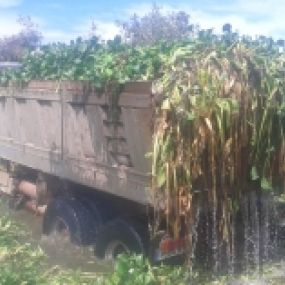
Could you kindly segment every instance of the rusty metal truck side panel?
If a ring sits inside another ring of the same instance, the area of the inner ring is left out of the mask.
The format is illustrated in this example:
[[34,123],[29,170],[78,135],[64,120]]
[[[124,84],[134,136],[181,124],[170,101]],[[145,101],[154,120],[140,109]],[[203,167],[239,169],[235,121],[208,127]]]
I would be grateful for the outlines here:
[[0,88],[0,157],[67,180],[82,184],[101,191],[106,192],[143,204],[149,204],[148,188],[150,183],[150,161],[144,155],[151,150],[152,132],[151,134],[152,102],[151,87],[149,82],[128,83],[119,96],[117,114],[116,119],[112,117],[111,100],[112,94],[97,94],[88,82],[72,82],[32,81],[24,87],[11,86],[6,88]]

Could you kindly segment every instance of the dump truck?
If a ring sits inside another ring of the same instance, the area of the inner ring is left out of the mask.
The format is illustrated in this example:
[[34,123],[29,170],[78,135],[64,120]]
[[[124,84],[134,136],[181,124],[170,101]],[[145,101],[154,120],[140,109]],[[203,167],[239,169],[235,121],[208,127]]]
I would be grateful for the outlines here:
[[151,91],[151,82],[133,82],[126,84],[119,94],[109,91],[98,93],[89,82],[60,81],[32,81],[22,86],[18,84],[0,88],[0,125],[1,189],[10,195],[13,208],[24,207],[43,215],[43,235],[58,234],[68,235],[71,241],[77,244],[95,246],[95,255],[99,258],[113,259],[122,252],[130,252],[144,253],[156,261],[181,254],[183,250],[183,240],[173,240],[163,229],[156,238],[150,240],[149,227],[152,209],[151,184],[151,160],[146,154],[150,152],[152,147],[152,130],[154,107],[154,97]]

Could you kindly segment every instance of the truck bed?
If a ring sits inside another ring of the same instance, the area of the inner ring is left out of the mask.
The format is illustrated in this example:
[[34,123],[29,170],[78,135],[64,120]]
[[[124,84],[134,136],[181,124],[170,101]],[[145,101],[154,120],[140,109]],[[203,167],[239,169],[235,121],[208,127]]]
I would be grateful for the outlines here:
[[76,82],[32,81],[24,87],[11,86],[6,88],[0,88],[0,157],[58,177],[88,186],[94,189],[109,193],[143,204],[150,203],[149,193],[150,181],[150,162],[145,155],[151,150],[152,140],[151,122],[153,110],[152,105],[151,82],[138,82],[126,84],[124,89],[119,97],[117,117],[112,115],[113,98],[112,94],[97,94],[88,82]]

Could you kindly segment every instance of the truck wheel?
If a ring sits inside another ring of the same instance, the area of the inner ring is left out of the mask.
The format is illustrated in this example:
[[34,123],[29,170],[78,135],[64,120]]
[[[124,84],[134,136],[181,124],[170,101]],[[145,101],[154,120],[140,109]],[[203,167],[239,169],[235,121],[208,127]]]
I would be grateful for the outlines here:
[[96,244],[95,249],[95,256],[100,259],[115,260],[118,255],[124,253],[128,253],[132,252],[137,253],[142,253],[146,252],[146,244],[147,228],[143,231],[141,225],[121,219],[118,219],[108,223],[102,227],[97,236]]
[[98,230],[101,224],[101,220],[98,216],[92,215],[89,209],[85,207],[78,201],[74,199],[69,198],[58,198],[52,201],[51,201],[47,208],[46,213],[44,217],[43,224],[43,233],[46,235],[56,234],[60,234],[69,238],[72,243],[83,245],[94,244]]

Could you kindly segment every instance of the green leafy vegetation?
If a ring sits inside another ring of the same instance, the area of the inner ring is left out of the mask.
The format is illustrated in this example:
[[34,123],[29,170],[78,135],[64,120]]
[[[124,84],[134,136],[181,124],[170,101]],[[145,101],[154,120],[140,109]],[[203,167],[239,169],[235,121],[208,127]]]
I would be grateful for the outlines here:
[[87,273],[62,269],[58,266],[50,267],[47,262],[46,257],[42,250],[36,244],[23,228],[15,223],[7,216],[0,216],[0,261],[1,265],[0,272],[0,285],[11,285],[28,284],[43,285],[48,284],[52,285],[67,284],[92,284],[103,285],[136,284],[141,285],[154,284],[186,284],[187,275],[184,269],[180,267],[174,268],[164,266],[152,267],[148,261],[141,256],[135,256],[131,257],[121,256],[115,266],[114,273],[110,273],[105,275],[93,273]]
[[154,265],[149,262],[146,258],[140,255],[126,256],[120,256],[114,266],[113,272],[103,273],[76,271],[62,268],[56,265],[52,265],[47,262],[47,258],[45,254],[37,244],[37,241],[32,238],[27,231],[24,224],[16,223],[12,217],[5,213],[7,209],[0,200],[0,210],[1,214],[0,219],[0,285],[17,285],[21,284],[30,285],[63,285],[67,284],[106,285],[165,285],[169,284],[178,285],[191,284],[200,285],[222,285],[235,284],[233,280],[240,284],[246,285],[251,284],[255,284],[256,280],[260,280],[266,284],[279,285],[284,284],[285,277],[284,272],[285,265],[284,261],[277,264],[268,264],[264,269],[263,273],[255,271],[240,275],[229,275],[213,276],[212,273],[196,269],[190,273],[185,267],[178,266]]
[[170,53],[172,47],[167,44],[160,44],[150,47],[131,47],[125,44],[121,43],[119,39],[106,43],[99,43],[95,37],[94,39],[85,41],[79,40],[75,43],[69,45],[63,44],[56,44],[44,47],[38,52],[29,53],[23,60],[23,68],[19,71],[3,71],[0,77],[2,85],[8,84],[9,81],[27,82],[31,80],[78,80],[91,81],[96,88],[102,90],[110,83],[124,83],[131,80],[146,80],[158,77],[161,73],[161,68],[164,61],[164,56]]
[[0,285],[17,285],[21,284],[34,285],[63,285],[67,284],[106,285],[165,285],[169,284],[178,285],[190,284],[217,285],[227,285],[232,280],[236,280],[243,283],[236,284],[250,284],[256,280],[263,280],[266,284],[279,285],[284,284],[284,265],[270,265],[264,270],[264,274],[261,277],[256,271],[247,275],[237,276],[226,276],[214,277],[210,274],[203,271],[193,271],[191,277],[185,268],[177,266],[151,265],[143,256],[120,256],[114,268],[114,272],[103,274],[89,273],[64,269],[57,266],[52,267],[47,264],[45,255],[41,249],[35,245],[36,241],[32,240],[22,226],[17,224],[7,216],[0,216],[0,260],[1,264],[0,273]]
[[0,271],[0,285],[17,285],[21,284],[34,285],[41,285],[50,284],[54,285],[65,284],[90,284],[90,277],[87,277],[83,274],[66,270],[62,270],[58,267],[48,268],[45,255],[42,251],[29,236],[27,232],[22,228],[24,227],[18,225],[6,216],[0,216],[0,262],[1,266]]
[[134,284],[138,285],[142,284],[147,285],[158,285],[162,284],[169,285],[173,284],[182,285],[189,283],[189,275],[185,269],[179,266],[175,267],[165,266],[152,266],[143,256],[140,255],[136,256],[120,256],[115,266],[114,273],[107,277],[103,277],[98,283],[103,285],[107,285],[124,284],[129,285]]
[[[129,81],[144,80],[154,80],[154,92],[157,100],[154,127],[152,160],[153,188],[155,200],[155,233],[163,224],[175,238],[187,232],[189,253],[190,260],[196,237],[193,231],[197,222],[197,205],[202,202],[205,208],[211,212],[212,236],[215,250],[220,248],[228,253],[226,263],[230,264],[235,250],[235,230],[233,224],[236,214],[241,208],[242,198],[253,192],[258,196],[283,189],[285,152],[284,137],[285,114],[284,110],[284,53],[279,53],[279,48],[284,48],[284,42],[275,43],[272,39],[263,37],[254,40],[248,37],[232,33],[230,25],[225,25],[223,35],[216,35],[210,30],[202,30],[183,41],[160,41],[154,40],[154,44],[128,44],[117,37],[112,41],[100,43],[96,37],[88,40],[78,40],[69,44],[53,44],[44,46],[38,51],[30,53],[23,58],[21,70],[1,71],[0,82],[4,87],[16,83],[21,85],[32,80],[78,80],[89,81],[99,90],[104,92],[113,84],[120,85]],[[202,198],[196,196],[197,189],[207,190]],[[213,252],[214,256],[222,253]]]
[[[164,215],[160,215],[161,208],[157,207],[158,226],[166,222],[169,230],[175,237],[180,237],[183,230],[189,233],[189,263],[192,264],[192,251],[197,240],[195,232],[196,218],[201,205],[207,211],[211,226],[211,237],[209,248],[213,257],[213,265],[219,271],[226,263],[229,267],[236,255],[236,230],[235,221],[238,213],[245,229],[248,225],[249,215],[241,206],[248,207],[254,204],[251,215],[256,215],[256,223],[264,228],[262,217],[259,221],[259,213],[263,214],[263,206],[257,206],[257,201],[267,193],[279,194],[280,189],[284,189],[285,114],[284,109],[285,98],[284,61],[284,53],[279,53],[277,47],[263,40],[250,41],[230,33],[225,34],[222,40],[210,34],[202,35],[202,39],[194,41],[174,50],[165,67],[163,76],[156,82],[155,89],[163,98],[156,111],[153,152],[153,192],[159,202],[164,201]],[[244,202],[247,197],[253,197],[254,202]],[[215,261],[220,260],[223,255],[223,264]],[[260,235],[260,229],[256,228],[257,234]]]

